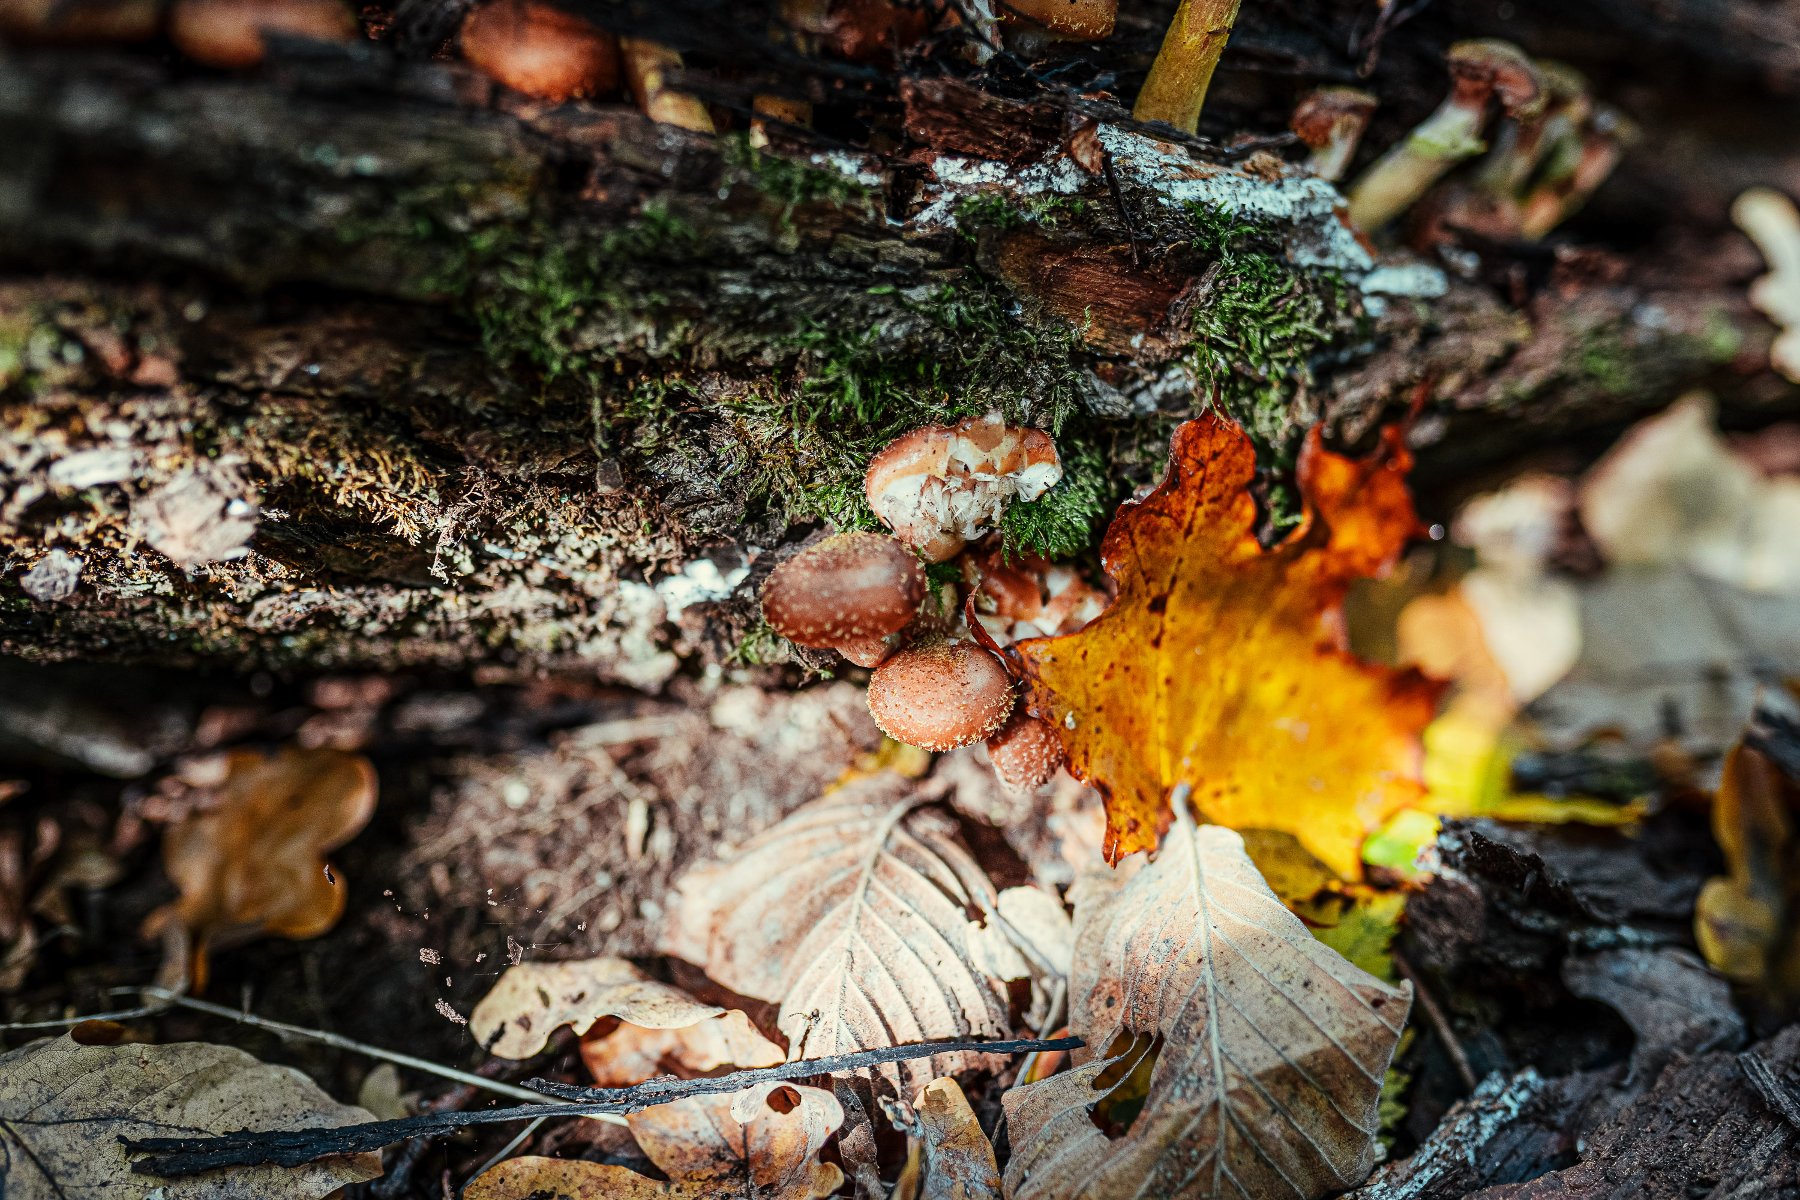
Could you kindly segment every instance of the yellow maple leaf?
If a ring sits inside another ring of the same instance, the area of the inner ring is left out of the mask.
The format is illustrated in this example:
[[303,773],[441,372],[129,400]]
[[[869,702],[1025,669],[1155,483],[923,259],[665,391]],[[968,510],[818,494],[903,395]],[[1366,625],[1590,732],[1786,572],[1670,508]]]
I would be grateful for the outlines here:
[[1393,431],[1377,454],[1362,461],[1328,452],[1314,434],[1302,452],[1297,476],[1305,508],[1298,526],[1269,549],[1255,537],[1254,450],[1244,431],[1213,414],[1181,426],[1174,435],[1168,476],[1149,496],[1120,510],[1106,534],[1102,556],[1119,594],[1105,613],[1076,634],[1025,641],[1019,647],[1032,711],[1061,728],[1074,770],[1106,798],[1108,860],[1154,846],[1170,815],[1166,796],[1186,782],[1201,820],[1235,828],[1286,831],[1341,878],[1360,878],[1359,848],[1367,834],[1422,795],[1420,734],[1435,712],[1440,687],[1419,673],[1364,663],[1346,650],[1340,606],[1352,581],[1384,570],[1419,527],[1404,480],[1411,458]]

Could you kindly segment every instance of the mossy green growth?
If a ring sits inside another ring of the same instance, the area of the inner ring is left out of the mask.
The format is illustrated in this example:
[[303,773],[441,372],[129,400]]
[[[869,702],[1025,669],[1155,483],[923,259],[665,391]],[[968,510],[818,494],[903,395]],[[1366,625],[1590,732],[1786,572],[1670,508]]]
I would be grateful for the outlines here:
[[610,364],[583,343],[580,335],[598,313],[653,314],[668,301],[645,282],[645,266],[670,266],[692,261],[701,251],[701,237],[691,225],[658,202],[646,204],[635,219],[592,240],[577,240],[548,234],[526,238],[498,236],[477,250],[467,302],[489,359],[498,365],[530,363],[547,384],[566,377],[592,389]]
[[724,137],[720,143],[725,165],[730,176],[782,204],[780,219],[784,225],[791,224],[793,212],[802,205],[813,203],[847,206],[872,202],[869,190],[855,180],[839,172],[780,155],[767,153],[753,145],[747,132]]
[[[1038,424],[1057,434],[1079,405],[1080,374],[1073,358],[1080,345],[1079,332],[1038,329],[1013,312],[997,286],[975,275],[914,300],[882,288],[916,324],[901,337],[883,328],[848,329],[815,322],[792,340],[797,356],[792,380],[746,402],[746,408],[799,432],[817,451],[817,459],[801,486],[793,515],[821,517],[842,528],[874,528],[861,482],[868,460],[892,439],[921,426],[997,411],[1011,422]],[[1048,495],[1039,502],[1058,516],[1020,527],[1019,547],[1042,553],[1069,553],[1077,513],[1086,512],[1088,491],[1069,486],[1053,503]]]
[[1292,402],[1312,384],[1312,361],[1349,327],[1345,285],[1334,273],[1302,274],[1255,224],[1202,204],[1189,205],[1193,249],[1213,260],[1211,281],[1194,319],[1190,361],[1201,388],[1216,395],[1223,410],[1246,427],[1261,448],[1285,465],[1293,456],[1296,428],[1291,416]]
[[1070,438],[1058,446],[1065,475],[1059,483],[1034,502],[1011,505],[1003,516],[1000,528],[1004,553],[1009,557],[1033,554],[1052,559],[1072,557],[1085,552],[1093,543],[1097,530],[1118,504],[1118,486],[1108,472],[1106,457],[1097,445],[1084,439]]
[[969,241],[976,241],[984,229],[1001,231],[1033,227],[1052,230],[1067,227],[1085,219],[1091,203],[1082,197],[1047,194],[1015,198],[996,191],[973,194],[959,201],[953,211],[953,222],[960,236]]

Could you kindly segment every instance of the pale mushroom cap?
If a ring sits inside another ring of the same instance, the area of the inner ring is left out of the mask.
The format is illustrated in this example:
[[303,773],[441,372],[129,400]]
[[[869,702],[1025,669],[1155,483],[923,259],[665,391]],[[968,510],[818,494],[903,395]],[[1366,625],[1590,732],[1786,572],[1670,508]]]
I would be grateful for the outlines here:
[[494,0],[471,11],[463,22],[460,41],[465,60],[501,84],[528,95],[552,101],[603,94],[617,90],[619,74],[617,39],[581,18],[536,0]]
[[1001,728],[1013,705],[1011,679],[997,657],[972,643],[935,641],[897,652],[875,669],[868,691],[868,707],[878,726],[895,740],[930,751],[945,751],[985,739]]
[[1046,784],[1067,763],[1067,755],[1061,739],[1052,724],[1027,714],[1022,708],[1013,714],[1000,731],[988,739],[986,745],[995,774],[1002,784],[1014,792],[1031,793]]
[[803,646],[830,648],[897,633],[912,620],[927,592],[925,574],[916,557],[895,539],[878,533],[858,532],[837,535],[804,550],[776,568],[762,586],[763,616],[778,633]]
[[178,49],[195,61],[222,68],[246,68],[259,63],[265,54],[264,34],[268,32],[323,41],[351,41],[360,31],[356,17],[343,0],[178,0],[169,14],[169,36]]
[[892,442],[871,460],[865,479],[865,495],[878,518],[929,561],[944,561],[999,522],[1009,503],[1035,501],[1063,477],[1054,442],[1041,430],[1007,425],[997,414],[963,420],[953,427],[934,425],[918,428]]

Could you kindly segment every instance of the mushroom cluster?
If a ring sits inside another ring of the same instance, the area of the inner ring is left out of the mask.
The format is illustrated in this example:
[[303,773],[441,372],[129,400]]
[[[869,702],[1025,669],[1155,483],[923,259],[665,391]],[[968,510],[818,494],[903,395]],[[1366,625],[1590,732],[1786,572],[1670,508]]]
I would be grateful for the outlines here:
[[[1454,227],[1497,240],[1538,240],[1573,215],[1607,178],[1636,134],[1634,125],[1614,108],[1593,103],[1582,75],[1561,63],[1531,59],[1508,42],[1481,39],[1452,45],[1447,57],[1452,87],[1444,102],[1401,143],[1389,149],[1364,171],[1348,189],[1348,216],[1360,229],[1376,230],[1416,207],[1431,192],[1435,197],[1427,212],[1426,228]],[[1310,166],[1323,178],[1338,179],[1348,165],[1374,106],[1373,98],[1352,89],[1325,88],[1304,97],[1290,122],[1296,134],[1314,150]],[[1470,178],[1434,190],[1454,168],[1487,151]],[[1491,143],[1483,139],[1494,108],[1502,115]]]
[[[871,668],[868,708],[883,732],[898,741],[937,753],[985,741],[997,776],[1007,787],[1030,792],[1047,782],[1066,761],[1056,729],[1018,709],[1014,679],[1002,652],[1017,637],[1068,631],[1097,615],[1104,598],[1072,570],[1032,558],[1009,562],[995,544],[964,548],[997,522],[1007,503],[1034,501],[1061,477],[1060,461],[1048,435],[991,417],[915,430],[892,443],[871,461],[865,482],[872,506],[895,533],[839,532],[802,549],[773,570],[760,591],[764,618],[775,632],[804,647],[834,650],[856,665]],[[941,562],[963,552],[958,576],[932,586],[921,560]]]

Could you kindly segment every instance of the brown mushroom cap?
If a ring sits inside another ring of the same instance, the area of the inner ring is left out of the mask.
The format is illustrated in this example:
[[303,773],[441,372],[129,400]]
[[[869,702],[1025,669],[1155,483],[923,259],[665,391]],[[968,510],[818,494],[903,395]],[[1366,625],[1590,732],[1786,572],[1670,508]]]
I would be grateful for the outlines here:
[[1117,16],[1118,0],[1009,0],[1000,9],[1000,18],[1007,23],[1026,23],[1071,40],[1099,40],[1111,36]]
[[239,69],[255,66],[265,55],[264,33],[274,33],[323,41],[350,41],[360,33],[357,18],[343,0],[177,0],[169,15],[169,37],[178,49],[192,59],[218,68]]
[[1326,147],[1352,129],[1359,131],[1367,124],[1378,104],[1377,97],[1366,91],[1350,87],[1335,86],[1317,88],[1302,98],[1291,117],[1290,128],[1307,146],[1317,149]]
[[997,656],[966,641],[932,641],[894,653],[873,672],[868,692],[868,707],[878,726],[895,740],[930,751],[944,751],[988,738],[1002,727],[1013,705],[1012,682]]
[[160,24],[160,7],[156,0],[91,0],[78,4],[67,3],[62,0],[0,0],[0,33],[23,44],[83,44],[138,41],[155,36]]
[[986,744],[992,766],[1000,782],[1010,790],[1023,793],[1034,792],[1050,780],[1067,762],[1067,754],[1061,739],[1051,723],[1029,715],[1021,707]]
[[1535,65],[1518,47],[1501,40],[1483,39],[1455,43],[1446,54],[1453,85],[1453,95],[1470,108],[1483,108],[1489,95],[1496,97],[1509,116],[1530,117],[1545,101],[1545,90]]
[[843,658],[855,665],[867,668],[877,667],[894,651],[895,645],[900,639],[893,634],[886,637],[871,637],[851,639],[834,647]]
[[764,618],[781,635],[803,646],[829,648],[897,633],[912,620],[927,592],[926,576],[917,558],[894,538],[871,532],[852,532],[831,537],[803,551],[776,568],[761,587]]
[[460,39],[464,58],[480,71],[511,89],[552,102],[615,92],[619,82],[619,56],[617,39],[580,17],[538,0],[494,0],[471,11],[463,21]]

